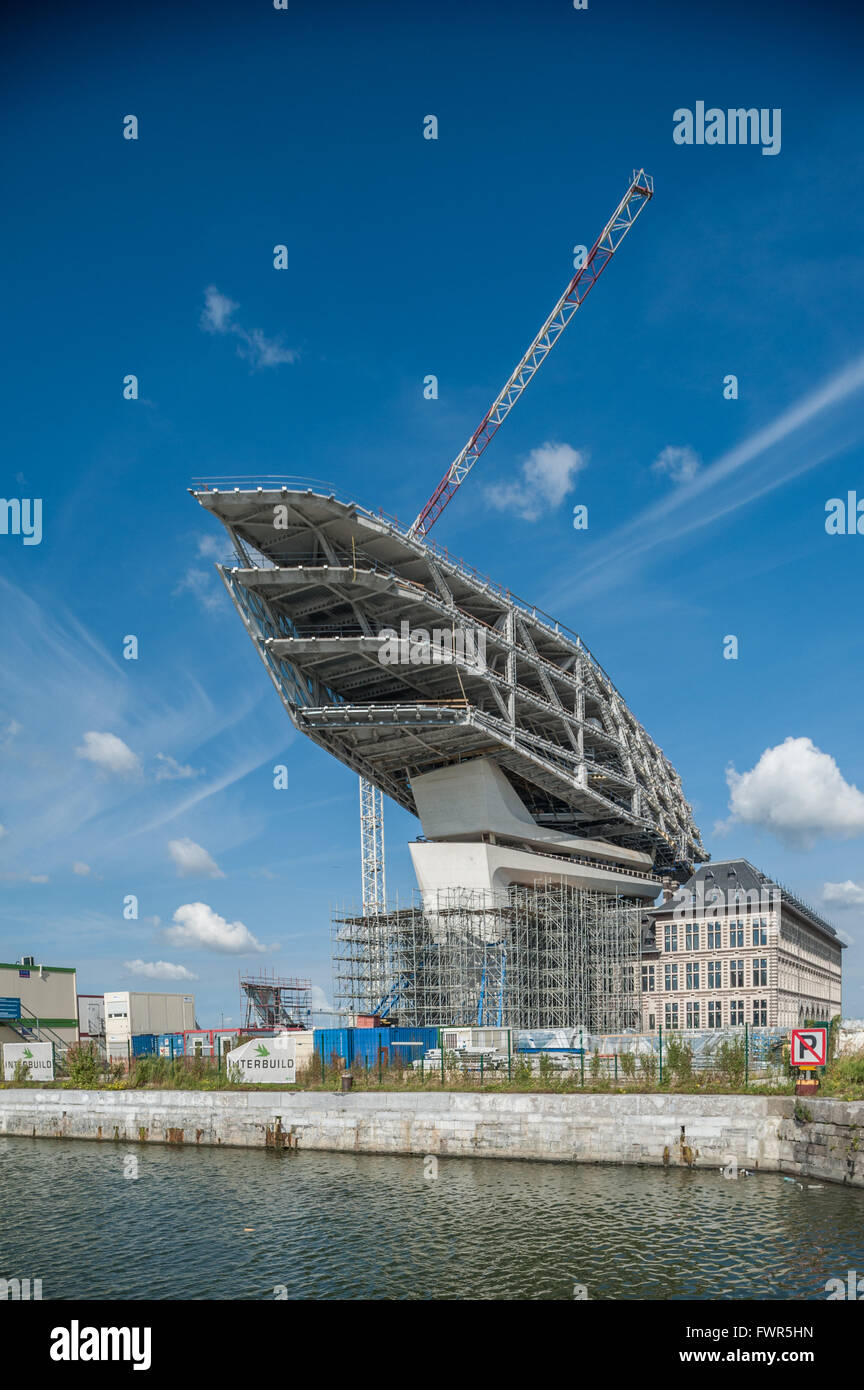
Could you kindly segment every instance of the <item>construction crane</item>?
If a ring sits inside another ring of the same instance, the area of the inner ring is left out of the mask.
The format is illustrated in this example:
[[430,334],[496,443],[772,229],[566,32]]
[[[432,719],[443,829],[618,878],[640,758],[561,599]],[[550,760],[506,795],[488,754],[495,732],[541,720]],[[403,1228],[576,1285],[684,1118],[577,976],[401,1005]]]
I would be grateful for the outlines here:
[[[421,539],[426,536],[493,437],[598,279],[653,194],[653,178],[640,169],[633,171],[628,189],[536,336],[473,434],[452,463],[446,474],[410,528],[409,536]],[[386,901],[384,868],[383,795],[374,785],[360,777],[362,890],[364,915],[383,910]]]
[[641,169],[633,172],[627,191],[535,338],[477,428],[450,466],[446,474],[410,528],[409,536],[422,538],[428,533],[491,440],[598,279],[653,194],[653,179]]

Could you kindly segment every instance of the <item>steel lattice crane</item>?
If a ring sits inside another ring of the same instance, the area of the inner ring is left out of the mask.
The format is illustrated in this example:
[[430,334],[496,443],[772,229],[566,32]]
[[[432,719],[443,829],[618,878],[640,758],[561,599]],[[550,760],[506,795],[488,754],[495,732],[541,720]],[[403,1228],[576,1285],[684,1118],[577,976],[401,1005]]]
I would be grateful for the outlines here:
[[[653,178],[640,169],[633,172],[628,189],[536,336],[473,434],[452,463],[446,474],[410,528],[409,536],[421,539],[426,536],[493,437],[598,279],[653,194]],[[386,901],[384,868],[383,793],[361,777],[360,786],[363,909],[366,914],[383,910]]]
[[653,179],[641,169],[633,172],[628,189],[582,264],[480,424],[457,457],[410,529],[409,535],[420,538],[427,534],[509,413],[549,352],[602,273],[648,201],[653,197]]

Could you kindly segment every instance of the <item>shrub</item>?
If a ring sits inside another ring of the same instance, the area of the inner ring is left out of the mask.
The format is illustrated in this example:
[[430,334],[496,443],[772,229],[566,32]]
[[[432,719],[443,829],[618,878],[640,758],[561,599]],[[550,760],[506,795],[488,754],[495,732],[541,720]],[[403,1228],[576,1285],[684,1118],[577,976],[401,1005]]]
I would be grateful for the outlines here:
[[685,1040],[678,1037],[673,1033],[668,1038],[665,1058],[668,1078],[682,1083],[687,1083],[692,1079],[693,1069],[693,1054],[691,1045]]
[[723,1039],[717,1052],[717,1072],[719,1077],[723,1082],[735,1087],[743,1086],[746,1070],[746,1046],[743,1038],[737,1037],[732,1039]]
[[65,1087],[75,1089],[98,1089],[101,1085],[105,1065],[99,1051],[92,1043],[86,1044],[79,1043],[70,1046],[67,1050],[64,1062]]

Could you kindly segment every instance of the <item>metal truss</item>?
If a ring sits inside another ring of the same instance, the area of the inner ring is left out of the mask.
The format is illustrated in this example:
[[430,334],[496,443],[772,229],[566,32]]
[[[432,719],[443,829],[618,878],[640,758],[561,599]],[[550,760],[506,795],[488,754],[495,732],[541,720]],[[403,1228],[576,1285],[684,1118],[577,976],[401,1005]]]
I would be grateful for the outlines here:
[[594,285],[653,194],[653,179],[642,170],[633,171],[629,187],[589,253],[585,262],[570,282],[540,330],[470,439],[454,460],[445,476],[409,530],[411,537],[426,535],[487,446]]

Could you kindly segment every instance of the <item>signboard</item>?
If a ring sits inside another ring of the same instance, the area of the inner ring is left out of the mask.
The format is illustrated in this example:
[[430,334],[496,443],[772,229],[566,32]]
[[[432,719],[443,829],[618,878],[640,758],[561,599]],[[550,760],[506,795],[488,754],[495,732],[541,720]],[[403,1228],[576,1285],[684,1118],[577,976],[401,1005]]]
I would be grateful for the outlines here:
[[802,1067],[818,1067],[825,1066],[827,1061],[827,1043],[828,1029],[823,1027],[792,1029],[790,1065]]
[[226,1067],[239,1069],[242,1080],[277,1085],[294,1084],[296,1079],[296,1040],[290,1033],[257,1038],[226,1053]]
[[24,1062],[28,1069],[27,1079],[37,1081],[54,1080],[54,1070],[53,1048],[51,1042],[29,1042],[25,1043],[3,1043],[4,1080],[8,1081],[13,1080],[16,1062]]

